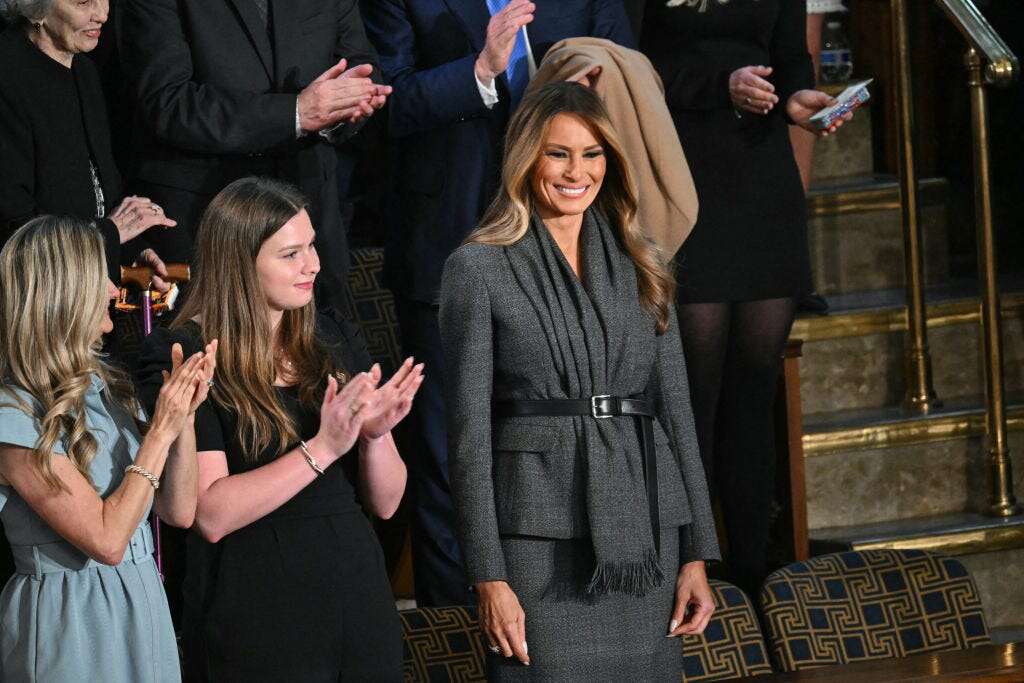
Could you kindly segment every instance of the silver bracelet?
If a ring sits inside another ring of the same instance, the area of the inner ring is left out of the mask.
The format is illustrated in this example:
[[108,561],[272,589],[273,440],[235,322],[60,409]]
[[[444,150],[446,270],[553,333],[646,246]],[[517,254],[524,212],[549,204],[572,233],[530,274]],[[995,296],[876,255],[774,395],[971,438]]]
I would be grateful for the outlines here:
[[160,488],[160,479],[146,469],[136,464],[131,464],[124,469],[125,473],[135,473],[141,475],[149,481],[155,491]]
[[300,441],[300,448],[307,463],[314,471],[319,476],[324,474],[324,470],[310,452],[305,441]]

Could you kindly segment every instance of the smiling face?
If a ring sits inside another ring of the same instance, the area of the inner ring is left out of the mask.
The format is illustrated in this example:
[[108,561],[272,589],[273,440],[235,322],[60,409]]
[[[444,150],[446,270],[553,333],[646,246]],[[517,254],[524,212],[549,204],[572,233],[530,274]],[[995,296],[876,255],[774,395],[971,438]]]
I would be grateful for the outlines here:
[[541,218],[545,220],[580,215],[591,205],[598,195],[606,172],[606,157],[601,143],[583,119],[573,114],[560,113],[553,118],[548,128],[539,158],[535,164],[531,176],[531,187]]
[[34,31],[33,38],[44,52],[61,62],[69,65],[71,56],[75,54],[92,51],[97,46],[102,27],[107,20],[109,5],[108,0],[54,0],[51,9],[42,20],[42,26]]
[[320,269],[320,263],[314,244],[315,233],[306,210],[301,210],[263,243],[257,255],[255,266],[260,285],[272,313],[277,313],[300,308],[308,304],[313,298],[313,287],[316,276]]

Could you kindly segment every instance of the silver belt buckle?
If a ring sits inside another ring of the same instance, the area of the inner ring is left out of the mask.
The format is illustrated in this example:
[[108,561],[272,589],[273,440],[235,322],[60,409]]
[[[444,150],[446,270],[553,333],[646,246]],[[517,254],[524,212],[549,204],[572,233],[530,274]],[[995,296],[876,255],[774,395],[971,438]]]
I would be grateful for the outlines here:
[[591,406],[591,411],[593,419],[607,419],[613,417],[613,415],[598,415],[598,400],[613,398],[609,393],[604,395],[595,395],[590,398]]

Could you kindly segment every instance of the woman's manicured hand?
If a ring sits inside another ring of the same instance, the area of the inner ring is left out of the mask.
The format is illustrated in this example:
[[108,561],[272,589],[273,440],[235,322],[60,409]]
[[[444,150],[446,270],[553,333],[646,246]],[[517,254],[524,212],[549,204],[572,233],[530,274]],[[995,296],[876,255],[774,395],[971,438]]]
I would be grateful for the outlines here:
[[203,362],[203,352],[194,353],[187,361],[182,362],[183,354],[181,345],[176,343],[171,349],[172,367],[171,373],[162,370],[163,384],[159,392],[149,433],[168,438],[171,442],[180,434],[192,412],[191,405],[200,381],[200,373]]
[[128,196],[107,216],[115,225],[119,233],[119,239],[122,244],[129,241],[154,226],[174,227],[178,223],[165,215],[162,207],[145,197]]
[[[361,436],[368,439],[375,439],[384,436],[400,422],[409,412],[415,395],[424,380],[423,364],[414,365],[414,359],[409,356],[389,381],[375,391],[372,399],[364,409],[365,413],[362,425]],[[375,364],[370,372],[371,380],[379,381],[381,372],[379,364]]]
[[[203,359],[200,365],[199,372],[199,378],[200,382],[194,395],[192,401],[190,408],[190,413],[194,414],[197,409],[206,399],[213,384],[216,367],[216,354],[218,346],[218,340],[214,339],[205,348],[203,354]],[[172,347],[172,361],[173,363],[174,350]],[[179,347],[179,357],[181,352]]]
[[758,65],[742,67],[731,73],[728,84],[730,97],[735,109],[757,114],[767,114],[778,102],[778,97],[775,93],[775,86],[765,79],[772,73],[772,68]]
[[699,635],[704,631],[715,609],[714,599],[706,576],[705,563],[701,561],[693,561],[682,566],[677,576],[675,604],[668,630],[668,637],[683,635]]
[[374,394],[376,382],[365,372],[352,377],[339,391],[337,378],[331,376],[328,380],[321,408],[321,422],[319,431],[309,444],[325,457],[320,465],[326,466],[332,463],[352,448],[359,436],[365,414],[363,410]]
[[852,119],[853,112],[848,112],[838,119],[828,129],[819,129],[809,122],[810,117],[822,109],[835,104],[837,100],[833,97],[821,91],[804,89],[796,92],[787,100],[786,111],[791,120],[802,128],[822,137],[835,132],[843,123]]
[[530,664],[525,633],[525,614],[514,592],[506,581],[487,581],[475,584],[479,599],[479,611],[481,628],[492,651],[505,657],[515,657],[525,665]]

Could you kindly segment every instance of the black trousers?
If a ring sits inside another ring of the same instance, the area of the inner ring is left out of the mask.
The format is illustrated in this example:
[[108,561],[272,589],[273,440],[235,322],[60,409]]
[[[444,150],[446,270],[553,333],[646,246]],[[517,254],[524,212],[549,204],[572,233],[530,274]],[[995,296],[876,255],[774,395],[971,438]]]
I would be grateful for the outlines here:
[[418,393],[409,416],[413,436],[404,457],[409,467],[409,482],[407,490],[412,506],[412,544],[416,598],[418,607],[475,604],[474,595],[470,592],[454,527],[455,518],[449,482],[443,389],[443,358],[436,306],[396,296],[396,305],[404,354],[426,363],[425,379]]

